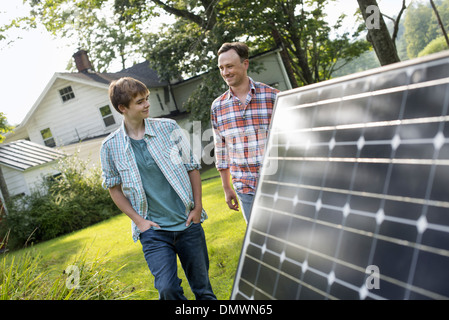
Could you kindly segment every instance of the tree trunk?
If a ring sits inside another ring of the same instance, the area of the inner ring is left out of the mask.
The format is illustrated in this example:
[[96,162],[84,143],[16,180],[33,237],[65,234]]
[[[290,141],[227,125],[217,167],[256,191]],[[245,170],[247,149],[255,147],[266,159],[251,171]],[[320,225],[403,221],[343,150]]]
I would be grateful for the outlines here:
[[431,5],[435,13],[439,24],[446,41],[446,42],[449,47],[449,39],[447,34],[445,28],[438,11],[433,0],[430,0]]
[[282,41],[282,39],[278,31],[275,27],[273,27],[272,32],[273,38],[276,44],[276,46],[282,48],[282,50],[280,53],[290,81],[292,88],[296,88],[299,86],[298,85],[294,72],[292,68],[290,59],[287,51]]
[[[367,39],[372,45],[375,51],[379,61],[382,66],[398,62],[400,61],[395,45],[390,35],[387,27],[383,18],[381,14],[379,14],[378,19],[378,26],[368,29],[368,34]],[[371,6],[375,6],[380,12],[380,10],[376,0],[357,0],[364,19],[366,21],[372,17],[367,14],[367,8]]]
[[[300,70],[296,69],[297,73],[304,85],[308,85],[314,83],[313,75],[308,62],[307,55],[307,51],[303,47],[301,43],[302,39],[300,33],[301,31],[291,27],[290,32],[291,43],[286,41],[284,47],[290,49],[291,53],[296,57],[298,66]],[[288,6],[283,6],[284,14],[288,17],[288,21],[290,26],[295,26],[295,18],[294,11]],[[308,46],[306,43],[304,47]],[[280,38],[283,40],[285,38]],[[294,44],[294,46],[291,45]]]

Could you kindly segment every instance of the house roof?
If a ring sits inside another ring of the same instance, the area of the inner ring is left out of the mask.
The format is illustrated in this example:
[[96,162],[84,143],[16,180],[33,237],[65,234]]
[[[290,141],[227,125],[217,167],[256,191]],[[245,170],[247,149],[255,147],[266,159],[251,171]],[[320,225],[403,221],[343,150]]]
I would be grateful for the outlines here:
[[97,82],[102,84],[109,85],[109,83],[122,77],[132,77],[137,79],[141,81],[150,89],[152,88],[165,86],[169,83],[160,79],[156,71],[150,68],[148,60],[137,64],[133,66],[115,73],[105,73],[89,72],[67,73],[58,73],[62,76],[69,77],[75,80],[86,82]]
[[30,168],[42,165],[67,156],[63,153],[50,147],[43,146],[26,140],[18,140],[5,144],[0,144],[0,164],[17,170],[24,171]]
[[135,65],[129,68],[123,70],[116,73],[111,74],[117,79],[121,77],[130,76],[135,78],[141,81],[146,84],[149,89],[157,87],[160,87],[168,85],[168,82],[160,79],[156,71],[149,67],[149,61],[145,61]]

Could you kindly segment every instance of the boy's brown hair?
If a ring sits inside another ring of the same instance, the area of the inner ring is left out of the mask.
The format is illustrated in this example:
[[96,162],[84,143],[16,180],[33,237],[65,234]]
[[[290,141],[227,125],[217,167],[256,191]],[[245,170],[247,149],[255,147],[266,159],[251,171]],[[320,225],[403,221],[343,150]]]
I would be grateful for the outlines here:
[[122,105],[128,108],[131,101],[134,98],[139,94],[147,95],[150,91],[145,84],[138,80],[130,77],[123,77],[110,83],[109,90],[109,97],[112,104],[117,111],[121,114],[123,113],[119,109],[119,105]]
[[218,51],[218,56],[223,53],[228,51],[232,49],[236,51],[240,58],[241,62],[248,59],[249,57],[249,50],[248,46],[244,43],[240,42],[233,42],[231,43],[223,43],[219,50]]

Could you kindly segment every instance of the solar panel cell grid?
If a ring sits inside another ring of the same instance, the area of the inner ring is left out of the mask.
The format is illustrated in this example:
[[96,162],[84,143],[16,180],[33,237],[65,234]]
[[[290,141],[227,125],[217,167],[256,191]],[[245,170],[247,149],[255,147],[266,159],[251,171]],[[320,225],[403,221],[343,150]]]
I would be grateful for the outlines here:
[[[449,54],[444,54],[404,63],[281,93],[275,106],[264,163],[232,293],[232,299],[449,299],[449,198],[446,185],[449,180],[449,114]],[[277,164],[274,171],[265,168],[273,163]]]

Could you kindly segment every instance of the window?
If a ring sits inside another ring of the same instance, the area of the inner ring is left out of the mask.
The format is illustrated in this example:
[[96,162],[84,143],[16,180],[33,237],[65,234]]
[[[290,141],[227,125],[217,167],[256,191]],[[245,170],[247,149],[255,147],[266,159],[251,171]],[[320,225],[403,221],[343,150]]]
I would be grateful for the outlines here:
[[61,96],[63,102],[65,102],[71,99],[74,99],[75,97],[74,93],[71,86],[69,86],[59,90],[59,92]]
[[113,125],[116,123],[110,108],[109,105],[107,105],[102,107],[101,106],[100,110],[104,123],[106,127]]
[[40,132],[44,141],[45,145],[49,147],[54,147],[56,146],[55,141],[49,128],[47,128],[40,131]]
[[56,182],[60,180],[61,180],[62,176],[62,174],[61,173],[57,173],[53,175],[49,175],[45,177],[48,182]]

